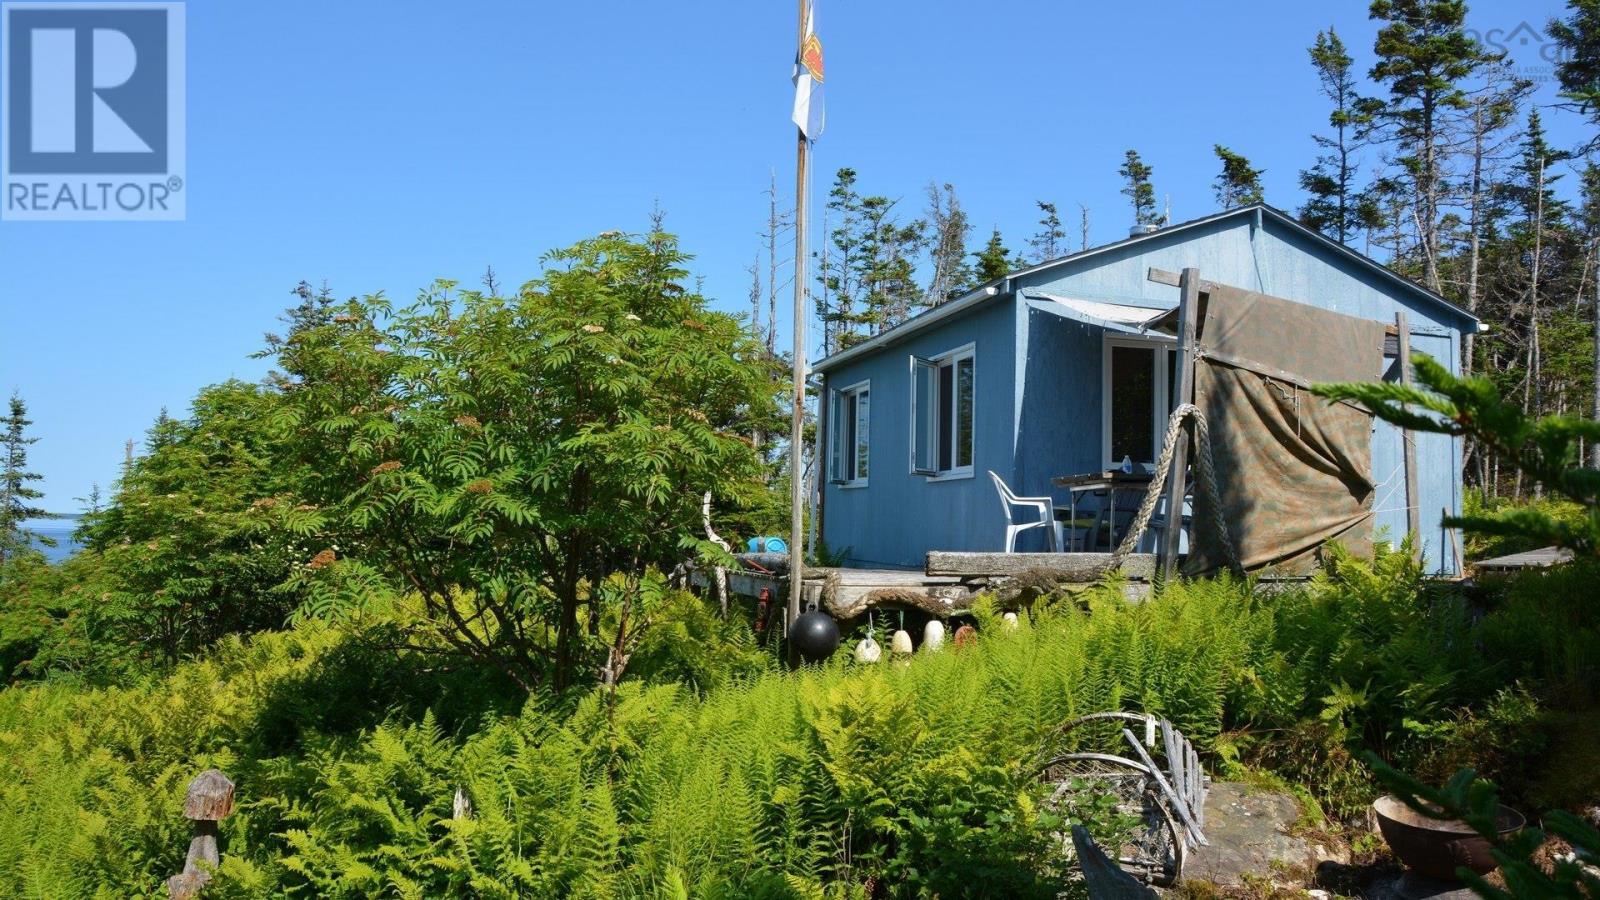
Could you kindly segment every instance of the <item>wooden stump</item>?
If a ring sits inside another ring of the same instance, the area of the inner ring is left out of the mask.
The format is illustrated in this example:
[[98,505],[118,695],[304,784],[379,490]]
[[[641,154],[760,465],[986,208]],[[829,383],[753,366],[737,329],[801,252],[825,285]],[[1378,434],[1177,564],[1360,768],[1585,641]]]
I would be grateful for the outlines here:
[[189,900],[196,897],[211,878],[211,874],[220,863],[218,840],[218,822],[233,812],[235,786],[221,771],[211,768],[195,777],[188,786],[184,806],[184,816],[195,824],[183,871],[167,880],[169,895],[174,900]]

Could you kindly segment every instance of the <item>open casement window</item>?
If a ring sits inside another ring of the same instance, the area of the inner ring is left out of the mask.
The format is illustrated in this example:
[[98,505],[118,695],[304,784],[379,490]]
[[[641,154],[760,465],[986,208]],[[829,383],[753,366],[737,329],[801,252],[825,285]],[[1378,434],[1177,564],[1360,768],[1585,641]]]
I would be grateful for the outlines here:
[[938,477],[968,475],[973,471],[974,447],[975,360],[971,345],[933,358],[911,357],[912,408],[910,445],[912,473]]
[[870,399],[870,386],[867,381],[832,392],[828,421],[832,434],[830,445],[829,470],[832,482],[849,485],[865,485],[869,471]]
[[1109,468],[1118,468],[1126,457],[1136,464],[1153,464],[1160,452],[1168,417],[1180,400],[1175,395],[1176,355],[1169,342],[1128,339],[1108,339],[1105,345],[1103,380],[1103,443],[1104,463]]

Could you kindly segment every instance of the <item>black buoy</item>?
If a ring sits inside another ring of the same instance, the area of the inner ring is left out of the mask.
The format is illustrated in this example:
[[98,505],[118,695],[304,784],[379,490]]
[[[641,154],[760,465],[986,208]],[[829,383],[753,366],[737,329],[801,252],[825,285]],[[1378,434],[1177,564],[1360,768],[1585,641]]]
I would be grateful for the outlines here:
[[840,641],[840,631],[836,621],[829,615],[813,607],[796,618],[789,632],[789,638],[795,648],[807,662],[820,662],[825,660],[838,648]]

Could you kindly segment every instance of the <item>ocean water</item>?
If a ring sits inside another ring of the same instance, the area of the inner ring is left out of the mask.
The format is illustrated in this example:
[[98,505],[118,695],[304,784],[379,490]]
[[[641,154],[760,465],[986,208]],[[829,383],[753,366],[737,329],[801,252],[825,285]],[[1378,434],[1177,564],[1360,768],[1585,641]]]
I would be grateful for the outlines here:
[[71,516],[46,520],[31,520],[23,526],[28,530],[42,537],[53,539],[56,546],[38,545],[40,549],[51,562],[60,562],[76,552],[82,546],[72,539],[72,535],[78,526],[78,517]]

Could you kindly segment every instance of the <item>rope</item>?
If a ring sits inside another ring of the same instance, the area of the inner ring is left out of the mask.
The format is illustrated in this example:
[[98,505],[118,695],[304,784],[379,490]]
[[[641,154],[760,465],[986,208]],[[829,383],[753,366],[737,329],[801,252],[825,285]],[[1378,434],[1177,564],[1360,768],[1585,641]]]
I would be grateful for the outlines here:
[[[1192,419],[1197,450],[1196,470],[1199,486],[1211,514],[1211,527],[1218,536],[1226,561],[1235,572],[1242,572],[1242,567],[1222,510],[1217,486],[1207,420],[1194,404],[1183,404],[1175,408],[1169,419],[1163,445],[1150,486],[1124,540],[1112,554],[1111,567],[1116,568],[1133,552],[1147,529],[1161,495],[1164,491],[1178,439],[1185,421]],[[1181,499],[1180,509],[1168,511],[1169,520],[1175,524],[1181,523]]]

